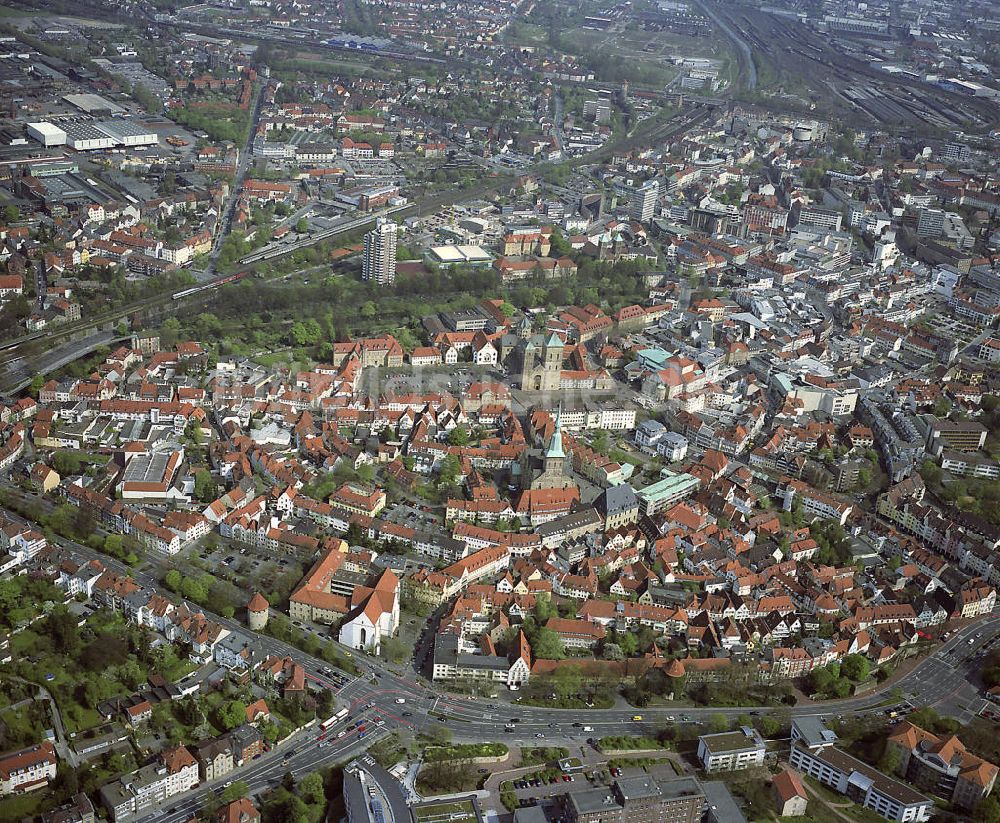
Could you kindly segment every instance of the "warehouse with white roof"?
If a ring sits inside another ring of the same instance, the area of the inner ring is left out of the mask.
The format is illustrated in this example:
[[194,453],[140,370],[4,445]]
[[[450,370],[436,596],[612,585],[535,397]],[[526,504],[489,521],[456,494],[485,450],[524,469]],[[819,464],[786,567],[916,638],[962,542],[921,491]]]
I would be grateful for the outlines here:
[[138,121],[122,118],[114,118],[93,123],[97,129],[115,140],[117,145],[134,146],[156,145],[158,141],[157,135],[141,125]]
[[61,124],[67,135],[67,145],[77,151],[82,151],[111,148],[116,145],[115,139],[97,128],[94,124],[85,122],[65,122]]
[[492,263],[493,257],[490,252],[480,246],[466,245],[444,245],[430,248],[430,256],[433,261],[442,265],[453,265],[457,264],[470,265],[488,265]]
[[67,144],[67,135],[65,131],[51,123],[43,121],[42,122],[30,123],[27,124],[27,132],[29,136],[40,143],[45,147],[59,146]]

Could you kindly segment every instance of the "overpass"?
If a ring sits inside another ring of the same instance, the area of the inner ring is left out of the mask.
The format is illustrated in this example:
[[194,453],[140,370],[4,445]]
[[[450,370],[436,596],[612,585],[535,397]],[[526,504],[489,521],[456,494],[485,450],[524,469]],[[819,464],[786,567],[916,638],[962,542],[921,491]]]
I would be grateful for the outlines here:
[[129,339],[113,331],[96,331],[80,339],[70,340],[35,357],[27,356],[15,356],[7,361],[6,370],[0,374],[0,394],[14,395],[28,387],[35,375],[45,375],[64,367],[78,359],[90,354],[102,346]]
[[263,262],[287,255],[314,244],[366,226],[375,222],[377,218],[397,213],[415,207],[411,205],[397,206],[361,217],[351,219],[330,228],[318,232],[312,233],[307,237],[291,243],[272,243],[242,258],[239,262],[241,266]]

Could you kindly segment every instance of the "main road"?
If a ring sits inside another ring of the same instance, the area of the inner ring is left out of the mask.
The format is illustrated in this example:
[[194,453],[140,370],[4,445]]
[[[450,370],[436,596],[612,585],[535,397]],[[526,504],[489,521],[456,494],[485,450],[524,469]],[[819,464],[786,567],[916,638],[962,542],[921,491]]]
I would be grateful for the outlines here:
[[[957,708],[963,717],[971,713],[971,705],[982,699],[964,671],[986,645],[995,642],[1000,631],[1000,616],[991,616],[963,628],[905,676],[865,696],[785,708],[770,706],[724,708],[673,706],[639,709],[592,710],[539,708],[487,700],[445,696],[410,677],[401,676],[366,657],[363,665],[371,670],[341,685],[323,674],[325,663],[264,636],[260,639],[271,652],[290,654],[306,667],[310,681],[318,688],[330,688],[351,713],[327,734],[315,727],[301,734],[292,742],[228,777],[246,782],[251,795],[274,787],[287,771],[297,778],[322,767],[349,761],[391,730],[419,731],[441,726],[448,728],[457,742],[503,741],[511,745],[547,745],[588,746],[590,739],[623,734],[654,734],[670,723],[702,725],[712,713],[732,718],[740,714],[790,711],[793,716],[831,717],[877,715],[897,707],[931,706],[948,713]],[[180,799],[174,797],[172,811],[147,816],[170,823],[181,823],[202,807],[208,795],[220,789],[218,783],[199,786]],[[363,720],[369,732],[360,741],[354,723]],[[887,693],[898,689],[905,699],[887,702]]]
[[[344,762],[368,747],[373,740],[391,730],[417,732],[442,726],[448,728],[457,742],[504,740],[512,745],[545,743],[587,745],[587,739],[622,733],[654,734],[669,723],[704,723],[710,715],[720,713],[731,718],[744,713],[790,713],[794,716],[833,716],[876,714],[899,708],[930,706],[967,722],[983,704],[982,694],[973,681],[980,654],[1000,640],[1000,615],[990,614],[955,631],[949,639],[902,676],[863,696],[792,706],[693,707],[679,704],[646,708],[568,709],[529,706],[500,700],[450,696],[420,680],[414,672],[401,673],[375,659],[357,657],[361,673],[350,678],[330,671],[326,662],[265,634],[256,636],[261,651],[271,655],[290,656],[302,665],[313,688],[332,690],[338,704],[349,708],[349,719],[333,727],[328,740],[317,727],[301,732],[285,745],[229,776],[246,782],[253,793],[267,789],[287,771],[298,777],[325,765]],[[132,575],[138,583],[173,598],[152,575],[132,570],[118,561],[72,541],[56,537],[55,543],[120,573]],[[177,816],[158,811],[155,818],[174,823],[203,805],[206,795],[221,788],[216,784],[201,785],[184,798],[173,798]],[[230,630],[252,634],[244,625],[206,610],[205,614]],[[368,734],[363,741],[347,726],[362,719],[368,725]],[[351,652],[330,640],[343,653]]]

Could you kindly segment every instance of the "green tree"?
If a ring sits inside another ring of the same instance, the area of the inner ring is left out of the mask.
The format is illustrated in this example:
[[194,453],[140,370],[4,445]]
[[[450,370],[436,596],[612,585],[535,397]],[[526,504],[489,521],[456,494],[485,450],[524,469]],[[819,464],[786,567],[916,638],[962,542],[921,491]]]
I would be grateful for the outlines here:
[[638,651],[638,638],[633,634],[628,632],[618,634],[617,641],[625,657],[633,657]]
[[556,632],[550,629],[544,627],[537,630],[532,641],[532,650],[537,658],[558,660],[565,657],[565,652],[562,640]]
[[977,823],[1000,823],[1000,800],[992,796],[989,796],[980,801],[973,812],[972,819]]
[[604,430],[599,430],[593,435],[592,442],[593,449],[603,455],[607,455],[610,447],[610,438],[608,432]]
[[312,772],[304,777],[297,785],[298,796],[305,802],[310,805],[317,806],[325,804],[325,795],[322,777],[316,772]]
[[460,425],[455,427],[449,432],[448,441],[450,445],[461,447],[467,445],[469,442],[469,434],[467,429],[463,426]]
[[289,338],[292,343],[297,346],[302,346],[313,345],[319,342],[322,337],[322,330],[318,323],[315,319],[311,318],[305,321],[296,321],[291,327],[289,331]]
[[856,682],[866,681],[870,673],[870,664],[867,658],[861,655],[853,654],[845,657],[841,663],[841,674]]
[[231,700],[220,706],[217,712],[218,721],[225,730],[230,730],[246,722],[246,704],[239,700]]
[[713,733],[718,733],[726,731],[731,727],[729,721],[725,715],[721,713],[714,713],[708,717],[707,723],[709,731]]
[[57,452],[53,456],[53,467],[57,473],[64,477],[80,473],[83,465],[83,461],[80,455],[69,451],[62,450]]
[[195,484],[194,493],[197,499],[204,503],[211,503],[216,499],[217,493],[216,485],[210,472],[206,469],[200,469],[195,474]]
[[429,746],[446,746],[452,741],[452,733],[450,729],[444,726],[438,725],[434,725],[420,734]]
[[109,534],[104,537],[103,546],[104,552],[112,556],[120,558],[124,556],[124,545],[123,536],[116,534]]
[[898,770],[902,762],[900,754],[897,748],[888,746],[880,759],[878,765],[879,770],[886,774],[893,774]]
[[270,745],[274,745],[281,737],[281,730],[279,725],[272,721],[269,721],[261,725],[261,732],[266,742]]
[[781,724],[779,720],[770,714],[766,714],[759,717],[759,729],[762,735],[766,737],[774,737],[778,735],[781,729]]
[[20,210],[16,205],[10,204],[4,207],[3,216],[4,222],[8,224],[16,222],[20,219]]
[[309,228],[309,224],[307,218],[303,217],[298,220],[295,226],[295,231],[300,234],[308,232]]
[[439,486],[444,488],[456,486],[461,472],[461,468],[458,457],[452,454],[444,456],[441,462],[439,468],[438,482]]
[[171,592],[179,593],[181,589],[183,578],[180,572],[175,569],[171,569],[164,575],[164,584]]
[[621,660],[624,658],[624,654],[619,644],[611,642],[603,644],[602,657],[606,660]]

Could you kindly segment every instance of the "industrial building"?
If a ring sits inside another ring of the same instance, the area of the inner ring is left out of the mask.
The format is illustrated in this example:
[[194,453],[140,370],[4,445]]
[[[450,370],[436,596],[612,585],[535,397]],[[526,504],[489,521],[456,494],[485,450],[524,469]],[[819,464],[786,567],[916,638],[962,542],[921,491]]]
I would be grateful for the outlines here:
[[94,124],[87,122],[66,122],[62,124],[67,136],[66,144],[71,148],[78,151],[84,151],[113,148],[116,144],[114,138],[97,128]]
[[63,95],[63,100],[90,115],[115,115],[124,113],[126,109],[96,94],[84,93]]
[[51,123],[42,121],[44,122],[30,123],[27,124],[27,132],[29,136],[40,143],[45,147],[59,146],[67,144],[67,136],[66,132]]
[[97,129],[115,140],[117,145],[122,145],[132,147],[139,146],[154,145],[158,144],[158,136],[134,120],[122,118],[114,118],[96,122],[94,125]]
[[45,121],[28,124],[28,134],[46,147],[66,145],[77,151],[86,151],[113,148],[119,146],[137,147],[158,144],[158,136],[134,120],[123,118],[111,118],[99,121],[79,120],[60,120],[58,125]]

